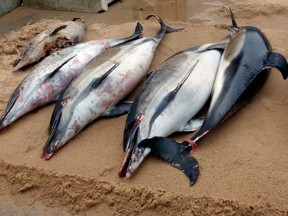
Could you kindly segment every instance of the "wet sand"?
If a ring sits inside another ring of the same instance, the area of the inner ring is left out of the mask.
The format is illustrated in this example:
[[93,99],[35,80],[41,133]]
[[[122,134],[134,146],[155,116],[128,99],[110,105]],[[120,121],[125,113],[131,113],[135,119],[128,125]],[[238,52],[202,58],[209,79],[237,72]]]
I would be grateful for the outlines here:
[[[122,148],[122,139],[126,115],[115,118],[102,118],[91,124],[64,147],[48,162],[40,158],[41,150],[48,137],[48,126],[53,108],[53,104],[26,115],[0,133],[1,152],[0,157],[0,199],[10,203],[10,199],[17,207],[26,208],[31,203],[37,205],[39,215],[50,214],[45,208],[50,210],[63,208],[63,214],[74,213],[90,215],[117,215],[121,214],[142,215],[164,214],[168,215],[235,214],[288,215],[288,154],[287,81],[283,81],[281,74],[274,68],[267,82],[263,88],[245,108],[229,119],[201,141],[194,155],[200,163],[201,173],[196,184],[190,188],[187,177],[156,156],[150,156],[142,165],[133,177],[126,180],[118,178],[117,172],[124,155]],[[227,35],[227,29],[231,22],[226,12],[217,5],[212,7],[195,2],[194,7],[199,6],[199,10],[191,14],[187,8],[175,12],[178,7],[176,2],[169,13],[155,1],[141,1],[137,5],[129,1],[113,4],[106,13],[92,14],[69,12],[53,12],[24,8],[20,8],[0,18],[0,23],[12,23],[10,28],[19,28],[11,33],[8,27],[0,41],[0,113],[2,114],[12,93],[19,83],[30,71],[13,73],[11,64],[17,57],[17,50],[23,49],[23,45],[35,34],[43,29],[50,21],[45,20],[40,23],[26,25],[30,19],[37,22],[42,17],[47,18],[70,19],[76,16],[83,16],[88,26],[85,40],[123,37],[132,34],[136,20],[140,20],[144,27],[144,36],[151,35],[160,29],[155,20],[145,21],[145,16],[152,12],[159,14],[167,24],[177,27],[187,27],[187,31],[166,35],[156,52],[149,72],[156,68],[163,60],[182,49],[209,42],[217,42]],[[239,25],[254,25],[262,30],[270,41],[273,49],[288,58],[287,33],[288,3],[283,0],[278,0],[274,2],[253,0],[230,4]],[[192,137],[192,133],[173,136],[179,140]],[[121,15],[121,19],[114,19],[115,15]],[[22,24],[18,27],[18,20],[22,20]],[[135,91],[129,98],[134,97]]]

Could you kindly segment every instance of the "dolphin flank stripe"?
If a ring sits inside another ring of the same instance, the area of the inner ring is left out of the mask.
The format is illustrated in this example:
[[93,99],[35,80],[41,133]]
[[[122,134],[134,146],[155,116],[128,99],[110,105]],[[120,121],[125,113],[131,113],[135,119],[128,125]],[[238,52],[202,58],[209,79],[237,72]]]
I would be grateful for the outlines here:
[[162,100],[162,101],[159,105],[157,109],[151,118],[150,122],[149,123],[149,129],[148,136],[150,135],[153,122],[155,122],[156,118],[160,115],[159,114],[163,112],[170,102],[174,99],[177,94],[179,90],[183,85],[190,75],[195,68],[199,60],[197,60],[188,71],[185,75],[181,82],[177,85],[175,89],[167,94]]

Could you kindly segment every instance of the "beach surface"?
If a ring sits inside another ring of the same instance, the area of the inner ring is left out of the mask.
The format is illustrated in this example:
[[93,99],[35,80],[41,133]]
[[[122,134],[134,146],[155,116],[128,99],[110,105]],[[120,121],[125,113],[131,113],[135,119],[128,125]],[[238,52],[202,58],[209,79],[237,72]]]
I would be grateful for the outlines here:
[[[287,131],[288,121],[288,84],[277,70],[272,69],[268,81],[248,105],[227,120],[198,143],[197,151],[192,154],[200,163],[200,173],[197,183],[190,187],[187,177],[162,159],[153,155],[149,156],[133,176],[128,179],[119,178],[117,173],[124,156],[122,144],[124,127],[127,115],[114,118],[104,118],[98,119],[89,125],[48,161],[40,157],[42,148],[48,138],[49,121],[54,108],[54,104],[43,107],[24,116],[0,132],[0,215],[68,215],[72,214],[87,215],[214,215],[288,215],[288,135]],[[152,13],[158,14],[171,27],[185,27],[185,31],[165,35],[156,51],[149,73],[169,56],[183,49],[206,43],[218,42],[229,33],[228,28],[232,24],[227,12],[222,8],[223,4],[230,6],[234,13],[239,26],[256,26],[268,37],[274,51],[282,54],[288,59],[287,37],[288,33],[288,2],[284,0],[275,0],[272,4],[269,0],[236,1],[222,1],[206,4],[195,1],[194,5],[188,1],[143,1],[123,0],[112,5],[106,13],[93,14],[42,10],[21,7],[0,18],[0,24],[5,27],[1,30],[0,43],[0,115],[4,113],[9,98],[24,77],[31,71],[33,67],[24,71],[12,72],[12,63],[26,44],[49,24],[79,16],[85,20],[87,25],[85,40],[127,37],[133,33],[136,20],[144,26],[143,36],[151,36],[159,30],[159,25],[155,19],[145,20],[146,16]],[[193,133],[172,135],[174,139],[181,140],[191,138]],[[139,87],[128,98],[133,100]]]

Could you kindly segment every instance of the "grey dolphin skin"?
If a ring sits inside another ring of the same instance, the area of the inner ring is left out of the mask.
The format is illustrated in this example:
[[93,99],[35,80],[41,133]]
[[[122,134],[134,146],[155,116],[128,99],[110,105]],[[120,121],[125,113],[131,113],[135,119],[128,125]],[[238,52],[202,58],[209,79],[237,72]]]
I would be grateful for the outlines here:
[[282,74],[283,79],[286,79],[288,75],[288,65],[286,59],[279,53],[272,52],[271,46],[268,40],[265,36],[258,28],[250,26],[238,27],[234,18],[232,11],[227,7],[233,20],[233,26],[231,29],[234,33],[221,58],[214,84],[212,94],[212,98],[207,115],[202,126],[194,135],[190,140],[180,143],[171,139],[163,137],[156,137],[143,141],[143,146],[148,147],[157,154],[171,163],[176,163],[178,168],[189,173],[197,179],[198,171],[194,173],[190,162],[195,160],[191,154],[191,150],[198,140],[210,131],[214,129],[226,119],[241,108],[251,100],[252,96],[261,88],[267,79],[270,67],[277,68]]
[[15,90],[10,99],[4,114],[0,121],[0,131],[27,113],[37,108],[56,101],[61,92],[62,92],[71,81],[92,58],[94,58],[102,52],[110,48],[141,37],[143,28],[139,22],[137,22],[134,33],[131,36],[119,39],[114,39],[94,40],[77,44],[77,45],[68,47],[57,51],[44,59],[38,64],[32,72],[28,74]]
[[30,43],[26,46],[18,58],[14,61],[13,65],[14,67],[13,71],[18,71],[16,70],[22,69],[38,61],[45,56],[50,53],[64,47],[70,46],[82,41],[84,37],[85,29],[85,25],[83,21],[79,18],[75,18],[71,21],[67,21],[56,24],[49,25],[46,30],[42,32],[32,39]]
[[[197,130],[203,124],[203,118],[197,119],[193,117],[200,111],[210,96],[218,65],[223,51],[229,40],[229,36],[223,43],[215,44],[206,44],[181,51],[175,54],[166,60],[153,72],[137,95],[127,117],[125,129],[123,146],[126,155],[123,161],[118,174],[121,177],[130,177],[152,150],[148,147],[144,147],[141,141],[153,137],[158,136],[162,136],[166,137],[175,132],[189,132]],[[193,167],[198,170],[197,162],[195,159]],[[191,183],[193,183],[194,176],[190,176]],[[155,143],[154,153],[157,147]],[[142,147],[139,147],[140,142]]]
[[69,85],[58,100],[52,115],[50,125],[50,135],[44,147],[42,156],[47,160],[58,150],[77,134],[87,125],[100,116],[118,116],[127,113],[132,103],[126,103],[122,101],[137,85],[143,78],[146,74],[149,68],[153,58],[155,50],[165,34],[172,32],[181,31],[184,29],[174,29],[164,24],[162,20],[156,15],[150,15],[146,18],[156,17],[161,26],[160,30],[154,35],[133,41],[123,45],[112,48],[104,52],[96,58],[92,59],[75,79]]

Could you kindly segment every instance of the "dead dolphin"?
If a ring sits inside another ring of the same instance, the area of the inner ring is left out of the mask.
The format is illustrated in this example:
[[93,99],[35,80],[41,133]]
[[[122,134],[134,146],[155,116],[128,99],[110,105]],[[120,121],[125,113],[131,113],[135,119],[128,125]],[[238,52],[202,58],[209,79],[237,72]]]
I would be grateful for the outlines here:
[[134,34],[126,38],[118,39],[94,40],[82,43],[59,50],[47,57],[37,65],[35,69],[22,81],[11,96],[4,114],[0,121],[0,131],[19,118],[29,112],[39,107],[47,104],[56,101],[60,94],[72,80],[90,60],[109,48],[113,47],[118,45],[138,38],[142,36],[142,26],[138,21],[135,28]]
[[[186,132],[190,132],[199,128],[203,124],[203,119],[194,119],[195,115],[199,112],[206,102],[211,94],[213,83],[222,53],[229,39],[225,42],[217,44],[207,44],[188,49],[181,51],[167,59],[156,69],[145,83],[136,98],[128,114],[124,134],[124,150],[126,154],[119,171],[119,176],[128,178],[137,169],[144,159],[152,150],[148,147],[139,147],[138,144],[142,141],[148,138],[160,136],[166,137],[177,131]],[[196,170],[199,167],[194,166]]]
[[[213,88],[212,100],[205,120],[199,131],[193,136],[192,140],[195,142],[210,131],[216,127],[222,122],[237,111],[251,100],[252,96],[264,85],[268,77],[269,68],[277,68],[282,74],[283,79],[286,79],[288,75],[288,65],[286,59],[279,53],[272,52],[271,46],[268,40],[262,32],[257,28],[252,26],[238,27],[235,21],[233,27],[234,33],[222,56]],[[228,8],[232,17],[234,17],[232,11]]]
[[75,44],[83,40],[85,29],[84,22],[79,18],[74,18],[73,21],[69,21],[51,25],[47,27],[47,29],[32,39],[32,41],[25,47],[20,55],[20,57],[15,60],[12,65],[14,66],[13,71],[16,71],[38,61],[52,51],[56,51],[57,49],[69,46]]
[[127,113],[131,104],[127,103],[121,102],[136,86],[142,79],[145,75],[152,61],[154,54],[156,48],[166,32],[167,33],[183,30],[184,29],[174,29],[164,24],[162,20],[156,15],[150,15],[146,18],[156,17],[162,27],[155,35],[130,42],[127,44],[110,49],[89,62],[81,73],[71,83],[63,93],[57,102],[50,123],[50,129],[51,133],[47,142],[43,148],[43,158],[48,159],[60,148],[64,145],[84,128],[88,124],[100,116],[115,116]]
[[211,130],[215,129],[218,125],[245,105],[252,97],[263,85],[267,79],[268,75],[268,71],[271,67],[276,68],[282,73],[282,77],[286,79],[288,75],[288,65],[286,59],[280,54],[271,51],[271,46],[268,40],[265,36],[258,28],[250,26],[238,27],[234,18],[232,11],[228,8],[233,19],[232,36],[221,58],[214,84],[212,94],[212,98],[207,115],[202,126],[190,140],[180,143],[168,138],[160,137],[151,138],[150,140],[145,140],[140,146],[149,147],[157,154],[167,160],[172,164],[177,161],[176,167],[183,171],[188,173],[197,179],[196,173],[190,163],[196,159],[191,156],[191,150],[197,141]]

